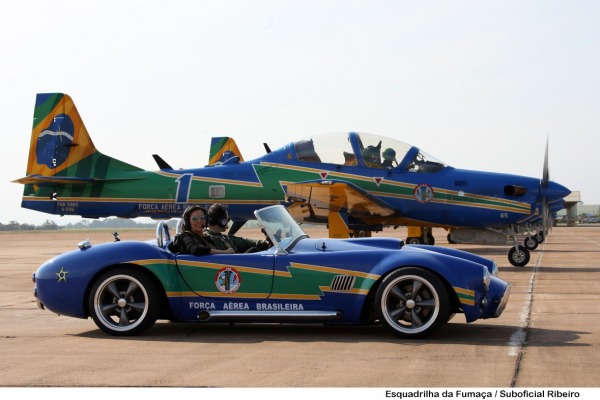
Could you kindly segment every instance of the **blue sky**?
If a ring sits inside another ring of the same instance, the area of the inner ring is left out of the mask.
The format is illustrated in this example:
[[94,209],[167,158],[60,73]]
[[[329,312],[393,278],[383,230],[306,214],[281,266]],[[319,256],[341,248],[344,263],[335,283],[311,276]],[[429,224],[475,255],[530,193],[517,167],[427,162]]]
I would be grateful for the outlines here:
[[19,208],[22,186],[9,182],[25,175],[35,94],[39,92],[64,92],[72,96],[99,151],[145,169],[157,169],[151,155],[156,152],[175,167],[203,166],[207,160],[211,136],[233,136],[247,160],[263,154],[263,141],[273,149],[297,139],[321,133],[356,131],[383,135],[413,144],[452,166],[541,177],[546,139],[550,142],[550,178],[580,193],[585,204],[600,204],[599,166],[597,159],[600,149],[600,2],[590,1],[285,1],[44,1],[23,0],[4,4],[0,20],[2,120],[8,138],[1,150],[1,223],[13,220],[37,224],[49,219],[60,224],[79,221],[79,217],[57,217]]

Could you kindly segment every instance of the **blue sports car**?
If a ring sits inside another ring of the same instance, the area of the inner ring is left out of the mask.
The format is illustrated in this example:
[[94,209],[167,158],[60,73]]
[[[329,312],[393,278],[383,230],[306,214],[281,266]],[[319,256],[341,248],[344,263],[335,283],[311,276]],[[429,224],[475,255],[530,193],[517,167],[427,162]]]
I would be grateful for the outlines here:
[[273,246],[267,250],[254,253],[194,256],[173,254],[167,247],[172,238],[164,221],[158,224],[156,241],[119,241],[92,246],[88,241],[80,243],[79,248],[48,260],[33,275],[38,306],[62,315],[83,318],[91,317],[100,329],[111,335],[134,335],[150,329],[157,319],[203,323],[220,322],[261,322],[343,324],[379,324],[401,338],[423,338],[435,331],[457,313],[463,313],[467,322],[500,316],[508,301],[511,285],[498,278],[495,262],[476,255],[448,248],[432,246],[405,245],[401,240],[390,238],[312,239],[308,237],[283,206],[272,206],[255,211],[255,215]]

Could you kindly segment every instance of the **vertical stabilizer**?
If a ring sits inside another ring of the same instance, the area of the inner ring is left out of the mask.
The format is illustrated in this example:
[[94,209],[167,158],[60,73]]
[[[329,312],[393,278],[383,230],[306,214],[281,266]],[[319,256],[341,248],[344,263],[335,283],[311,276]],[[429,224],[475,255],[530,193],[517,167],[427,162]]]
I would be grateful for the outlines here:
[[[68,95],[60,93],[37,94],[36,100],[27,166],[26,177],[14,181],[21,184],[57,183],[78,183],[89,182],[95,179],[110,179],[127,172],[142,170],[139,168],[104,155],[96,149],[80,116],[72,100]],[[26,188],[26,193],[32,192]]]
[[208,165],[216,165],[221,164],[234,157],[238,157],[239,161],[244,161],[240,151],[237,146],[233,138],[227,137],[213,137],[211,141],[209,159]]
[[96,152],[94,145],[72,100],[68,95],[60,93],[50,93],[46,94],[38,94],[36,99],[27,170],[27,175],[53,176],[72,165]]

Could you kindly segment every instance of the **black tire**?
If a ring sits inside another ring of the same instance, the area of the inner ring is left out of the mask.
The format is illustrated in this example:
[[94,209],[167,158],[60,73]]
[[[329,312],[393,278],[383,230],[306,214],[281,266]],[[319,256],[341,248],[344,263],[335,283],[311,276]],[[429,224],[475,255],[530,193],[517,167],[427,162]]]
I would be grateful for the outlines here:
[[130,267],[126,268],[121,267],[106,272],[97,279],[91,289],[88,302],[91,317],[99,328],[110,335],[119,336],[128,336],[138,334],[152,327],[157,318],[160,307],[160,296],[154,280],[146,272]]
[[525,238],[524,243],[525,247],[529,250],[534,250],[538,247],[539,243],[538,242],[534,236],[529,236]]
[[527,265],[530,260],[530,255],[529,250],[523,246],[519,245],[517,250],[514,246],[509,249],[508,256],[509,262],[514,266],[519,267],[523,267]]
[[377,291],[375,302],[376,309],[380,323],[397,336],[403,338],[422,338],[426,337],[446,323],[450,314],[450,302],[448,293],[445,286],[435,274],[418,267],[408,267],[394,271],[385,277]]
[[545,236],[544,232],[539,232],[535,235],[535,239],[536,239],[538,243],[543,243],[545,240]]
[[422,244],[422,239],[418,237],[407,237],[406,242],[408,244]]
[[431,245],[435,245],[435,240],[434,236],[430,233],[428,233],[427,236],[427,243],[425,244]]

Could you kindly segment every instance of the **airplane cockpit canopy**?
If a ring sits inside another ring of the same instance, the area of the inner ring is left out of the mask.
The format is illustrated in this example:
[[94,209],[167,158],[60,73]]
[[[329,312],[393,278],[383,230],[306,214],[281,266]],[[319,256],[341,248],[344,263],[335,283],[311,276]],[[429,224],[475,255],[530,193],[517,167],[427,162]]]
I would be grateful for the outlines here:
[[422,151],[418,148],[409,144],[382,136],[365,133],[349,132],[351,133],[335,133],[320,135],[294,142],[293,145],[298,161],[332,164],[350,166],[365,166],[370,168],[383,169],[422,173],[432,173],[444,169],[447,165]]

